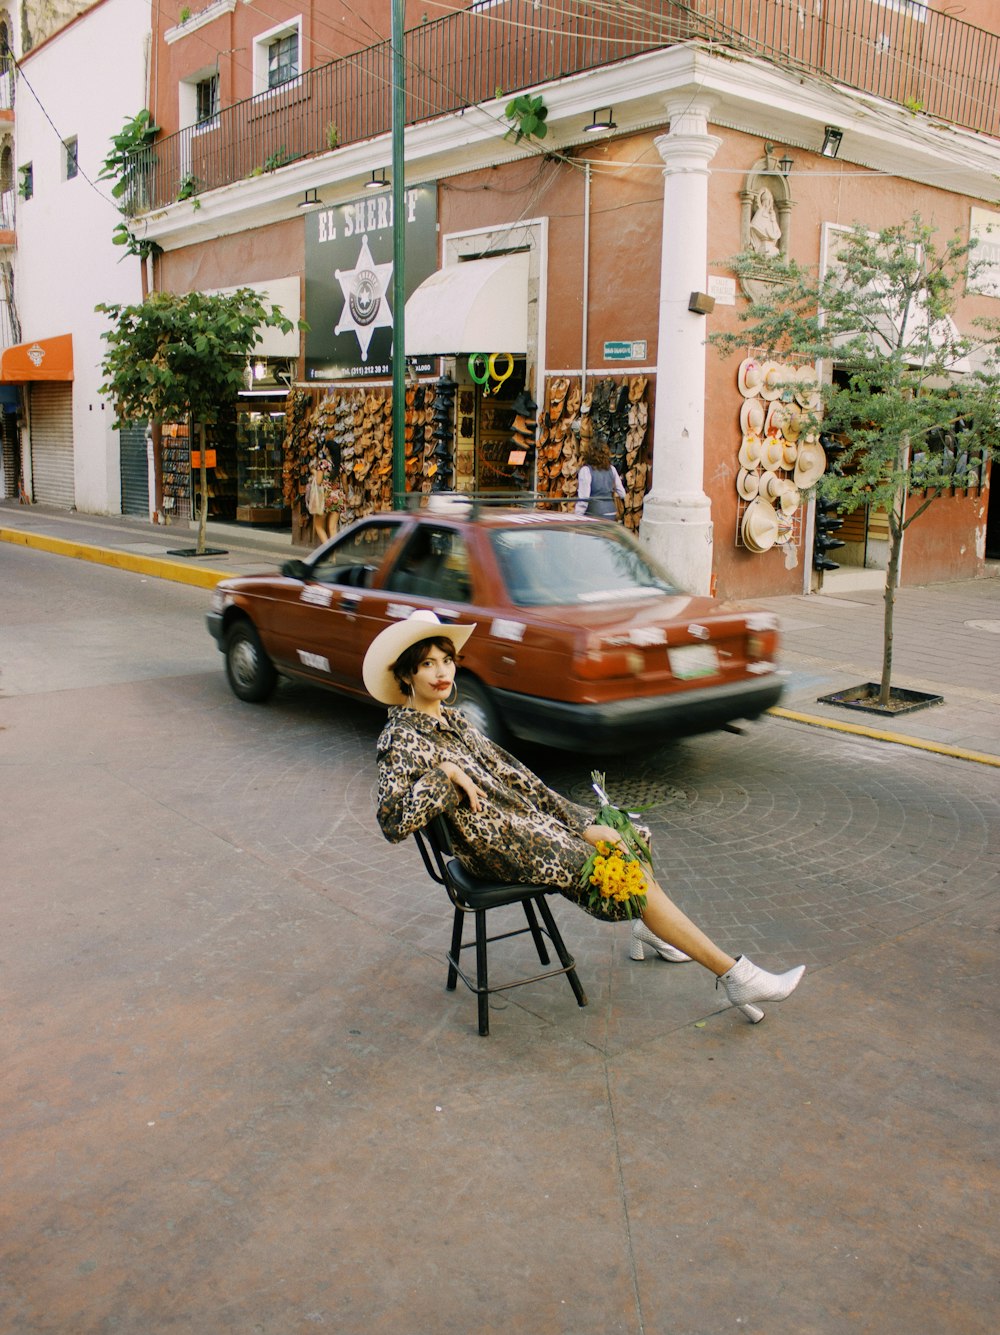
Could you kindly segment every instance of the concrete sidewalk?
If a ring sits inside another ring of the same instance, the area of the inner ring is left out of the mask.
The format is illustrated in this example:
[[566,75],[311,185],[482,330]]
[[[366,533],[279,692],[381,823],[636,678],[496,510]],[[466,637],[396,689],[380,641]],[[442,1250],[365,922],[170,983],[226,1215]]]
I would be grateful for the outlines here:
[[[782,624],[782,663],[788,687],[776,716],[793,722],[914,746],[1000,767],[1000,578],[901,589],[895,612],[893,685],[942,696],[944,702],[890,718],[820,702],[819,697],[880,678],[884,605],[879,572],[840,570],[821,595],[766,598],[745,604],[774,610]],[[207,527],[207,546],[221,551],[198,558],[171,556],[171,550],[194,548],[197,534],[194,524],[162,528],[131,517],[82,516],[42,506],[25,507],[11,501],[0,503],[0,542],[18,543],[207,589],[226,576],[272,570],[291,556],[303,556],[308,548],[293,547],[289,533],[210,523]]]

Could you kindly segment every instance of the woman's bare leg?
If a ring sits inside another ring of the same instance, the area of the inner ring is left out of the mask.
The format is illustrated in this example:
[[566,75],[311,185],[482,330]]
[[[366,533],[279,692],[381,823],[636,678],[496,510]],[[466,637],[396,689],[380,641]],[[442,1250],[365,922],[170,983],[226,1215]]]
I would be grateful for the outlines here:
[[647,881],[646,906],[641,916],[644,923],[654,934],[700,963],[718,977],[727,972],[735,965],[735,959],[724,952],[673,903],[655,881]]
[[[654,934],[700,963],[718,977],[730,970],[737,961],[724,952],[673,903],[645,867],[647,878],[646,906],[641,916],[644,923]],[[616,843],[620,840],[617,832],[606,826],[589,826],[583,833],[583,837],[593,845],[603,841]]]

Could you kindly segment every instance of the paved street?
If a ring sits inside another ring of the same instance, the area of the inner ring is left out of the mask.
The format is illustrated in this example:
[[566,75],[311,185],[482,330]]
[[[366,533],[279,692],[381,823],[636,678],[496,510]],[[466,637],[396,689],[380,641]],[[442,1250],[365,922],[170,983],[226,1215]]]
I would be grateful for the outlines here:
[[[2,966],[5,1016],[0,1114],[0,1332],[11,1335],[129,1335],[309,1332],[711,1335],[728,1330],[770,1335],[993,1333],[997,1300],[996,896],[1000,883],[1000,777],[993,767],[771,716],[744,733],[703,736],[606,768],[613,794],[650,802],[659,867],[674,895],[726,947],[774,967],[805,961],[811,968],[797,994],[756,1027],[724,1008],[702,969],[628,960],[628,933],[554,904],[591,1003],[581,1011],[562,979],[509,993],[495,1005],[490,1039],[476,1036],[474,998],[444,991],[447,904],[409,844],[390,848],[375,826],[372,803],[378,712],[287,682],[266,708],[236,702],[203,622],[203,590],[0,542],[0,774],[4,778]],[[947,704],[905,721],[903,732],[999,755],[997,635],[965,623],[997,620],[1000,580],[902,599],[900,671],[947,686]],[[814,696],[864,666],[865,623],[881,606],[866,594],[783,602],[791,708],[826,717]],[[583,796],[588,759],[535,751],[525,757],[558,789]],[[953,635],[933,635],[926,609],[957,618]]]

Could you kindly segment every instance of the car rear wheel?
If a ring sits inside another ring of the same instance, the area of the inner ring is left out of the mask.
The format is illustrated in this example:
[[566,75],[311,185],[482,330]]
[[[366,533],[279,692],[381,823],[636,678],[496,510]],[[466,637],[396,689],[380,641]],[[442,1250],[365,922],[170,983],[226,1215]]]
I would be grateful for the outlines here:
[[254,703],[266,700],[274,692],[278,675],[263,647],[255,629],[249,621],[241,620],[234,623],[225,634],[225,658],[227,679],[234,693],[241,700]]
[[455,706],[472,725],[492,742],[503,745],[506,738],[506,731],[498,715],[488,689],[475,678],[467,675],[461,675],[457,680],[458,697]]

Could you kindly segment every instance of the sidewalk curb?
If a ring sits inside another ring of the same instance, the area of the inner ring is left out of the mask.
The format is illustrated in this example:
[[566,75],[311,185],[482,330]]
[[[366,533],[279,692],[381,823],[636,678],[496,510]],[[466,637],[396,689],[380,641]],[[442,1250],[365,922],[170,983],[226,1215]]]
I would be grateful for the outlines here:
[[[132,553],[0,527],[0,541],[105,565],[126,571],[206,589],[213,589],[219,581],[233,576],[235,572],[188,565],[161,557]],[[841,722],[775,706],[766,712],[772,716],[807,725],[904,746],[992,767],[1000,768],[1000,756],[977,752],[848,722]]]
[[190,566],[161,557],[124,552],[77,542],[28,533],[16,529],[0,528],[0,541],[32,548],[108,566],[134,573],[160,578],[197,587],[211,589],[221,580],[229,577],[234,572]]
[[1000,757],[956,747],[856,724],[831,720],[775,706],[767,711],[769,715],[809,725],[885,742],[893,743],[955,758],[1000,768]]

